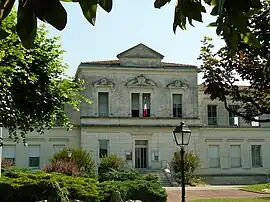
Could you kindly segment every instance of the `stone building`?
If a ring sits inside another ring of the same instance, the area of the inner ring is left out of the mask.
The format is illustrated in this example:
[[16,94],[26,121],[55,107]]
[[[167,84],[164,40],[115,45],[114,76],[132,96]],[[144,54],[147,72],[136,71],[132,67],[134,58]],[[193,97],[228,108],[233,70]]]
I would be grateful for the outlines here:
[[98,165],[101,156],[109,153],[116,154],[126,160],[126,166],[142,169],[158,169],[165,168],[178,149],[173,139],[172,131],[180,121],[184,121],[192,131],[191,139],[187,149],[198,154],[201,160],[201,169],[197,172],[215,183],[224,183],[225,175],[227,183],[238,183],[253,182],[266,179],[270,165],[270,159],[267,155],[270,148],[270,123],[257,125],[247,124],[241,119],[236,118],[224,108],[222,103],[210,100],[203,92],[202,88],[198,83],[197,78],[198,70],[196,66],[162,62],[164,56],[143,44],[139,44],[117,55],[118,60],[91,62],[84,62],[79,65],[76,74],[76,78],[85,79],[86,90],[82,93],[92,100],[92,104],[81,104],[79,113],[67,108],[67,112],[74,126],[73,130],[68,132],[62,128],[55,128],[40,136],[33,133],[28,134],[27,139],[29,147],[25,147],[21,144],[16,144],[7,139],[7,131],[4,132],[5,145],[3,149],[3,157],[16,161],[16,166],[38,168],[46,163],[53,153],[64,148],[80,147],[90,152]]

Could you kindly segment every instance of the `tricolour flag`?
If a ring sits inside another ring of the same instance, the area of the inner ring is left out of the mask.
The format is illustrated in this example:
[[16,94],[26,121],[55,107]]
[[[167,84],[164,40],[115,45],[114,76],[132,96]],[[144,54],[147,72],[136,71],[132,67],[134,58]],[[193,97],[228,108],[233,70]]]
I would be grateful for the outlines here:
[[144,105],[143,116],[143,117],[147,117],[148,113],[147,106],[146,102]]

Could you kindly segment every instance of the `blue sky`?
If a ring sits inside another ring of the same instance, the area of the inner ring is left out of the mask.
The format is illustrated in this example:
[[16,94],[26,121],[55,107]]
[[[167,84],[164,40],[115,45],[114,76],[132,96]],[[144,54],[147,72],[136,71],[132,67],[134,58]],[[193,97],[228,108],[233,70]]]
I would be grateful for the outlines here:
[[174,15],[175,0],[160,9],[155,9],[153,5],[155,0],[138,0],[134,1],[118,0],[114,0],[113,10],[108,14],[99,7],[97,15],[96,25],[92,26],[84,17],[78,4],[76,3],[65,3],[64,5],[68,13],[68,23],[65,29],[60,32],[48,25],[51,35],[61,36],[60,42],[66,52],[64,59],[68,64],[69,68],[66,74],[73,76],[80,62],[85,61],[101,60],[116,59],[117,54],[139,43],[143,43],[164,55],[163,61],[187,64],[200,65],[200,61],[197,60],[201,45],[201,41],[205,35],[213,38],[216,48],[220,47],[225,43],[215,34],[215,29],[206,26],[215,19],[208,14],[203,16],[204,23],[194,23],[195,27],[188,26],[188,30],[184,31],[178,28],[176,34],[173,33],[172,27]]

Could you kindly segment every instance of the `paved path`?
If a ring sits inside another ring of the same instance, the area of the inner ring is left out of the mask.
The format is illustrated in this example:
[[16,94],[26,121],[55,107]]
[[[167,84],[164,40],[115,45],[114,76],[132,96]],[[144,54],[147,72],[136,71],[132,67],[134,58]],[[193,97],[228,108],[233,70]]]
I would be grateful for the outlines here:
[[[214,187],[187,187],[186,190],[186,194],[187,202],[200,199],[217,198],[243,198],[248,197],[246,198],[263,197],[270,197],[270,195],[266,194],[260,194],[249,192],[239,190],[239,187],[227,186],[216,186]],[[167,202],[180,202],[180,198],[181,196],[180,192],[180,188],[172,187],[174,188],[166,188],[168,194],[168,198]]]

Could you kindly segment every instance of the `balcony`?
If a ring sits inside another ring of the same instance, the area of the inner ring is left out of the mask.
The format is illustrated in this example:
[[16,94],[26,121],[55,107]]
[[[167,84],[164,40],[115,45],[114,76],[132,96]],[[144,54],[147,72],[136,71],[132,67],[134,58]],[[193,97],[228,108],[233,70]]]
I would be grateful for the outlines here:
[[196,126],[200,127],[201,125],[199,118],[184,118],[164,117],[81,117],[81,125],[92,126],[130,126],[161,127],[167,127],[179,125],[179,121],[183,121],[189,126]]

